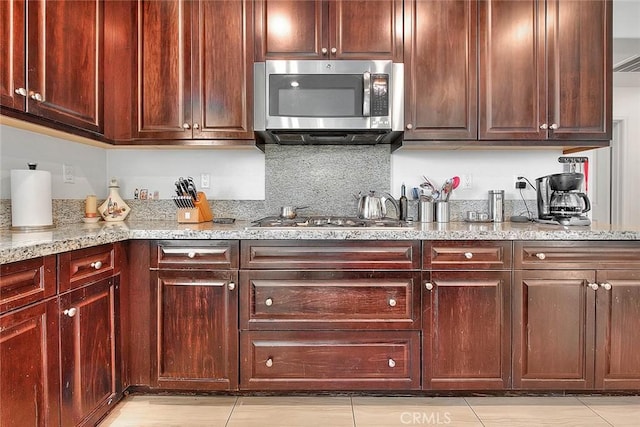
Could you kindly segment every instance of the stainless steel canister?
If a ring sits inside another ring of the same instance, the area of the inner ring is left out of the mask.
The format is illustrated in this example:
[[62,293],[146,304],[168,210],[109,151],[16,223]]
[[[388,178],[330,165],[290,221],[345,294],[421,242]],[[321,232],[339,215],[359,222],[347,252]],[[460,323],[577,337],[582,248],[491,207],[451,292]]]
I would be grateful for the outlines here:
[[435,216],[434,203],[430,201],[425,201],[421,200],[419,203],[419,222],[434,222]]
[[488,190],[488,203],[489,219],[495,222],[504,222],[504,190]]
[[449,202],[445,201],[439,201],[435,203],[435,212],[436,222],[441,223],[448,223],[450,216],[449,206]]

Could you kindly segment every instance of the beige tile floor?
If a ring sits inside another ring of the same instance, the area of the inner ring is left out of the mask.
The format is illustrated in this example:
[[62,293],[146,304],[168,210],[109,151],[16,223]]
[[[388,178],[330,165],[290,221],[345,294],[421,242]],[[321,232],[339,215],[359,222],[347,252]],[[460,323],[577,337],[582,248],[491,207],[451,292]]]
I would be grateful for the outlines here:
[[640,426],[640,396],[519,397],[376,397],[354,396],[292,396],[288,397],[272,396],[182,396],[132,395],[124,399],[99,426],[102,427],[246,427],[250,426],[263,427],[343,427],[445,426],[497,426],[501,427],[532,426]]

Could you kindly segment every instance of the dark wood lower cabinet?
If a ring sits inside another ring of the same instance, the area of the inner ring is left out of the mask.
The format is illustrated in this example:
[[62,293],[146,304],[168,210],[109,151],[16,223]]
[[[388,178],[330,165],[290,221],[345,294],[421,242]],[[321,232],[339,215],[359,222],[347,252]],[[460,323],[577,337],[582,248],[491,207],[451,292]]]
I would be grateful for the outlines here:
[[62,394],[61,399],[61,422],[63,426],[94,425],[106,413],[113,402],[117,392],[116,327],[115,307],[117,303],[117,289],[119,277],[115,276],[83,287],[60,296],[60,335]]
[[57,300],[55,298],[0,316],[0,426],[5,427],[44,426],[59,426],[59,373]]
[[420,388],[420,331],[241,331],[241,389],[251,390],[416,390]]
[[152,346],[155,356],[155,366],[157,370],[155,387],[169,389],[214,390],[232,390],[237,388],[238,362],[238,322],[237,271],[225,270],[216,271],[162,270],[151,273],[155,278],[156,288],[155,311],[156,345]]
[[510,388],[511,366],[511,293],[511,271],[456,271],[440,272],[431,272],[431,277],[423,287],[423,388],[439,390],[506,389]]

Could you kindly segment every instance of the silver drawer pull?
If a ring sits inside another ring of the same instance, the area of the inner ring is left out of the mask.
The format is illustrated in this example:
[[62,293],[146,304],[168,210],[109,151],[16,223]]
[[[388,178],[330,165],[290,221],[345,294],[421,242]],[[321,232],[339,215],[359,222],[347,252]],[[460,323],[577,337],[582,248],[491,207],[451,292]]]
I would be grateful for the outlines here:
[[78,310],[74,307],[72,307],[72,308],[64,310],[63,313],[63,314],[68,316],[69,317],[73,317],[76,315],[77,311]]
[[612,285],[610,283],[604,282],[606,283],[603,283],[599,286],[606,290],[610,290],[612,289]]
[[103,265],[101,261],[97,261],[92,263],[91,262],[90,267],[91,267],[97,270],[99,270],[102,266]]
[[425,288],[430,291],[433,289],[433,284],[429,282],[428,282],[426,283],[425,284]]
[[236,285],[235,284],[234,282],[229,282],[227,286],[230,291],[234,290]]
[[542,260],[546,259],[546,257],[545,253],[536,253],[535,255],[538,259]]
[[396,363],[394,359],[390,358],[388,360],[388,366],[392,368],[394,368],[396,365]]
[[265,301],[265,305],[270,307],[271,306],[273,305],[273,301],[272,298],[267,298]]
[[597,291],[599,289],[599,285],[596,283],[589,283],[588,285],[592,290]]
[[393,298],[390,298],[388,302],[389,306],[394,307],[397,305],[397,301]]
[[273,360],[272,358],[268,358],[265,363],[265,366],[269,368],[273,366]]
[[465,252],[464,255],[466,259],[472,259],[473,257],[473,253],[471,252]]

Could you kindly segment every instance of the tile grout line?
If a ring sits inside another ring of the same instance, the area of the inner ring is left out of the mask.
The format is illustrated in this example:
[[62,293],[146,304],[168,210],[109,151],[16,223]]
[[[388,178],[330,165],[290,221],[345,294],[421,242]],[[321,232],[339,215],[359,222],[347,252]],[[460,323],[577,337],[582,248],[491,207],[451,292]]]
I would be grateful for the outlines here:
[[611,426],[614,427],[614,424],[613,424],[608,420],[602,416],[597,412],[589,405],[578,397],[576,397],[576,401],[577,400],[585,406],[601,419]]
[[232,407],[226,422],[224,427],[228,427],[230,421],[238,401],[239,397],[237,396],[236,395],[234,403]]
[[353,396],[351,395],[349,396],[351,407],[352,417],[353,423],[353,427],[357,427],[356,423],[355,412],[353,404]]
[[483,427],[485,426],[484,422],[476,412],[472,406],[468,401],[466,397],[463,397],[463,398],[465,402],[468,406],[469,408],[474,414]]

